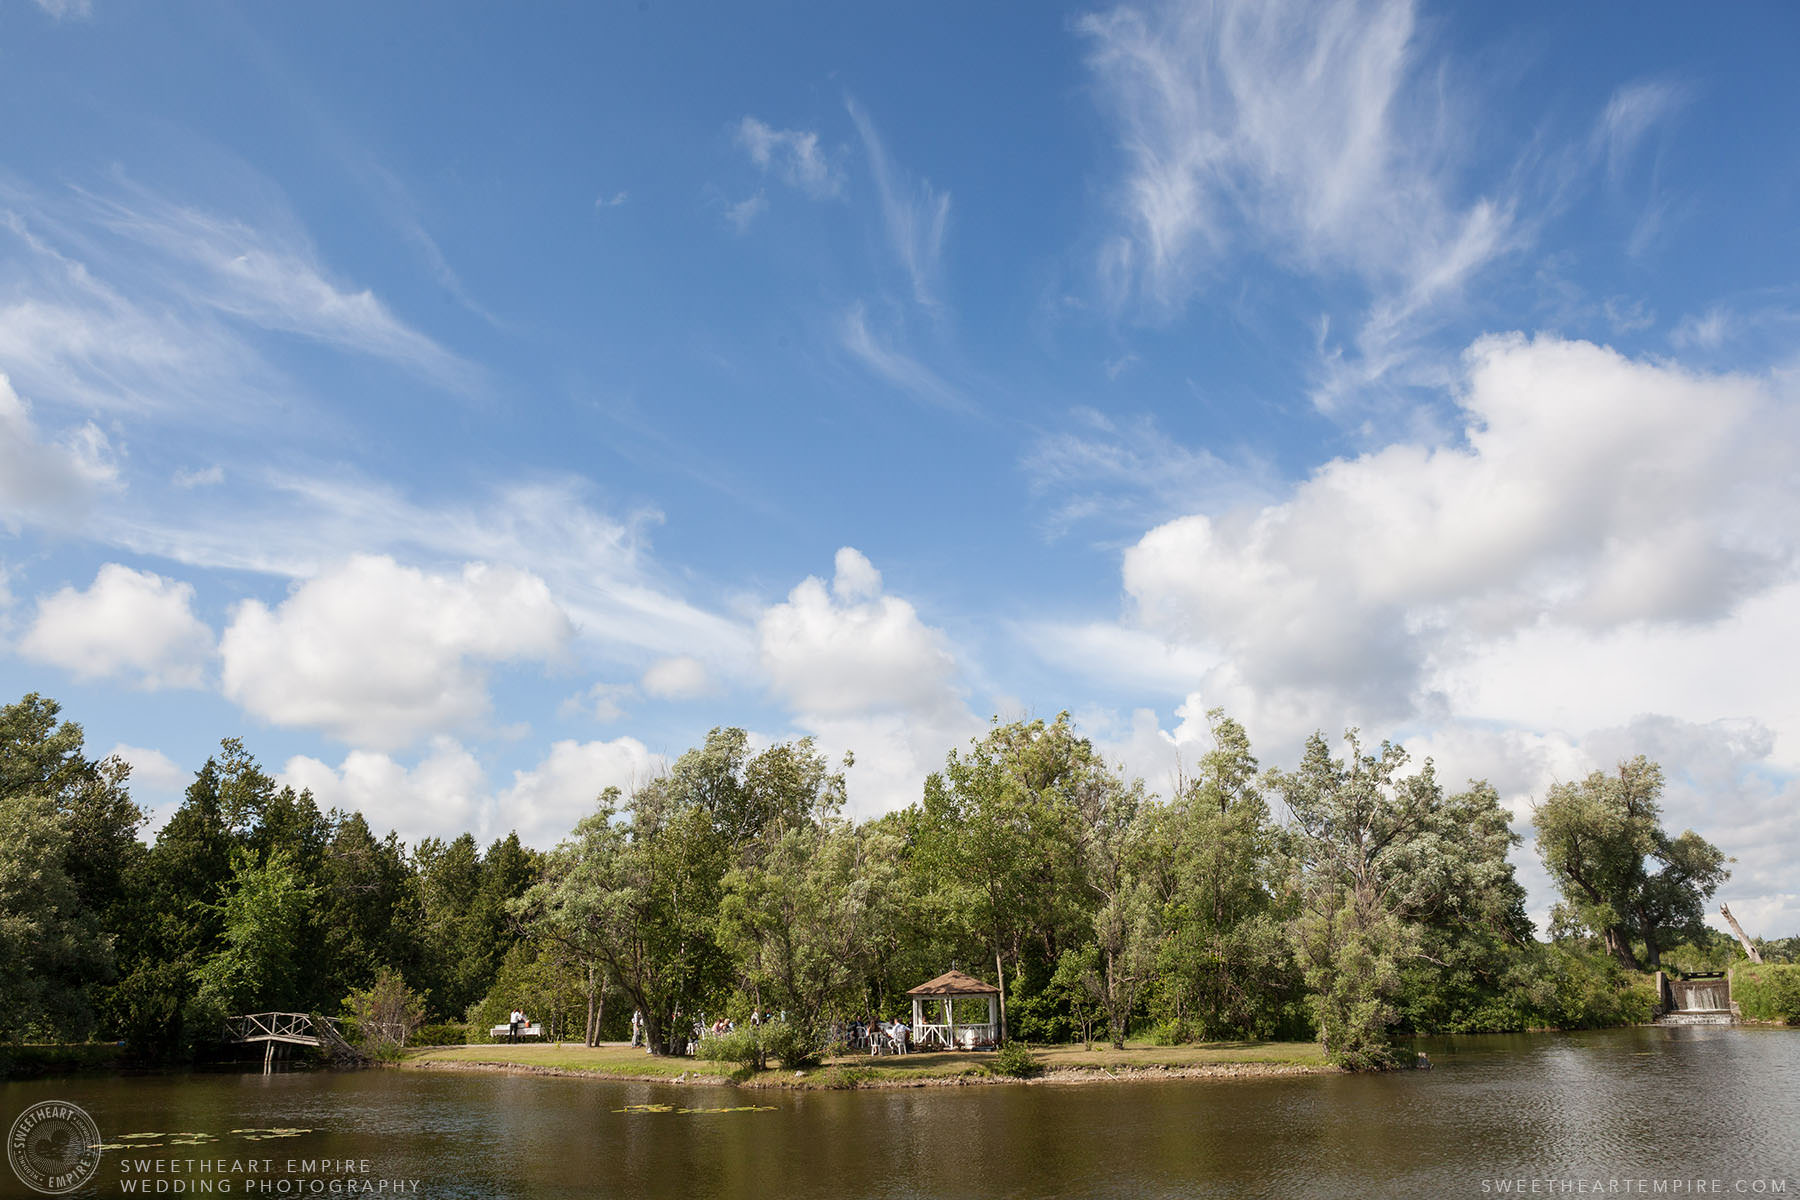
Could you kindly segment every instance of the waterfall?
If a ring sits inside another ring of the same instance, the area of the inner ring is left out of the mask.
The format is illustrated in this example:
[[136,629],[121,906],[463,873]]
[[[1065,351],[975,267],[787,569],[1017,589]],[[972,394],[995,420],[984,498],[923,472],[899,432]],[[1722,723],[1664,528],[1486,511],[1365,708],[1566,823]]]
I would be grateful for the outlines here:
[[1693,980],[1670,980],[1667,984],[1667,992],[1672,1008],[1659,1019],[1659,1023],[1676,1024],[1731,1024],[1734,1019],[1730,1009],[1729,982],[1723,978],[1706,978]]

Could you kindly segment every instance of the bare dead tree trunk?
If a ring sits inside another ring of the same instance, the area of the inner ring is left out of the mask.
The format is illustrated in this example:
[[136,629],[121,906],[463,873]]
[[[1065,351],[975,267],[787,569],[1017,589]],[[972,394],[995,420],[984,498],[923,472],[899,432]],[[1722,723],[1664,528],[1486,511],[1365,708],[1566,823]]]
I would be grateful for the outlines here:
[[1730,911],[1728,905],[1722,903],[1720,911],[1745,950],[1751,962],[1760,965],[1764,962],[1761,955]]

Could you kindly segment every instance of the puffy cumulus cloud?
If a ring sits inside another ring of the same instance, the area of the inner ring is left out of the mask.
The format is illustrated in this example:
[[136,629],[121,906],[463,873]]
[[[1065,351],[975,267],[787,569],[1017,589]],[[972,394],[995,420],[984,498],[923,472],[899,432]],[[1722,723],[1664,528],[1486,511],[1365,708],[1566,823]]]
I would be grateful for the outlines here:
[[851,547],[838,550],[833,583],[809,576],[791,591],[786,602],[767,609],[758,625],[762,663],[777,693],[797,710],[834,717],[880,709],[932,710],[958,702],[952,689],[956,663],[941,632],[924,624],[910,602],[881,593],[881,577],[866,557]]
[[357,556],[298,586],[273,610],[255,599],[240,604],[220,643],[224,694],[254,714],[282,726],[317,728],[338,739],[368,748],[397,748],[423,735],[474,723],[490,706],[482,663],[551,660],[570,638],[573,626],[540,577],[519,569],[474,562],[455,574],[438,574],[404,566],[385,556]]
[[1138,621],[1153,632],[1210,648],[1222,659],[1200,690],[1242,713],[1257,708],[1304,717],[1305,726],[1397,721],[1439,702],[1425,687],[1455,663],[1522,631],[1566,628],[1584,637],[1636,626],[1697,627],[1715,623],[1793,574],[1796,485],[1789,466],[1797,448],[1793,416],[1763,380],[1688,372],[1672,364],[1634,361],[1590,343],[1515,336],[1482,338],[1466,354],[1462,439],[1443,446],[1403,443],[1322,466],[1279,502],[1217,516],[1189,515],[1154,528],[1124,555],[1124,581]]
[[676,700],[694,699],[709,694],[716,689],[704,663],[692,656],[676,656],[658,660],[642,675],[641,684],[647,695],[663,699]]
[[54,441],[46,441],[38,432],[25,401],[16,393],[6,375],[0,375],[0,521],[15,528],[23,521],[65,524],[80,516],[98,495],[117,486],[118,473],[111,446],[104,433],[90,421]]
[[515,772],[512,785],[500,794],[494,818],[495,830],[516,830],[524,842],[540,848],[549,848],[567,836],[579,820],[593,810],[597,797],[608,787],[617,787],[628,797],[638,787],[661,773],[666,765],[635,738],[623,737],[610,741],[557,741],[536,768]]
[[861,815],[884,811],[916,799],[924,775],[941,765],[943,753],[982,728],[961,697],[956,660],[942,632],[925,624],[909,602],[884,592],[880,573],[862,553],[847,546],[837,552],[832,583],[810,576],[793,589],[785,602],[768,608],[758,623],[761,661],[775,693],[795,711],[797,723],[833,758],[852,750],[857,760],[849,781],[852,807]]
[[191,585],[116,564],[105,564],[85,592],[68,587],[38,600],[34,621],[16,647],[22,656],[66,669],[80,679],[119,678],[146,689],[202,686],[205,667],[213,652],[213,632],[192,612],[195,592]]
[[434,737],[426,756],[409,769],[384,753],[352,750],[335,769],[319,759],[302,755],[290,758],[276,779],[298,790],[310,790],[321,809],[360,811],[377,837],[392,829],[411,845],[428,836],[451,837],[468,830],[481,839],[501,831],[493,813],[484,769],[472,753],[450,737]]

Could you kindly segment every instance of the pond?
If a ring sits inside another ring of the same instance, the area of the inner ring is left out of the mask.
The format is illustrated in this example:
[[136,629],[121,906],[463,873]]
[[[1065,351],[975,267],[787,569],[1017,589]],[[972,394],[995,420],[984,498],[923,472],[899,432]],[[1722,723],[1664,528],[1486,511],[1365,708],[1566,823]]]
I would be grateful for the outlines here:
[[[923,1197],[1474,1196],[1504,1194],[1800,1194],[1800,1033],[1769,1029],[1689,1027],[1423,1041],[1437,1069],[1385,1076],[1326,1076],[836,1092],[790,1092],[504,1075],[370,1070],[41,1080],[0,1085],[0,1117],[8,1126],[31,1102],[70,1100],[92,1115],[109,1147],[88,1195],[405,1195],[435,1197]],[[2,1170],[0,1194],[28,1194]]]

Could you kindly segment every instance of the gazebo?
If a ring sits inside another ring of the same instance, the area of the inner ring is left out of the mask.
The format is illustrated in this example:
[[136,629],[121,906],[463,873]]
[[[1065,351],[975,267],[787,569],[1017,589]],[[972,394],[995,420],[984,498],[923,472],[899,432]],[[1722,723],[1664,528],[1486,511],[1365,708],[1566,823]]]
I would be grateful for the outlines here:
[[[997,1043],[999,1026],[998,1009],[1000,989],[955,969],[907,991],[912,1000],[914,1037],[921,1047],[934,1043],[946,1049],[959,1047],[969,1049],[982,1045],[991,1046]],[[983,999],[987,1000],[988,1020],[985,1024],[956,1024],[954,1002],[959,999]],[[935,1000],[943,1000],[942,1023],[933,1023],[926,1020],[926,1004]]]

